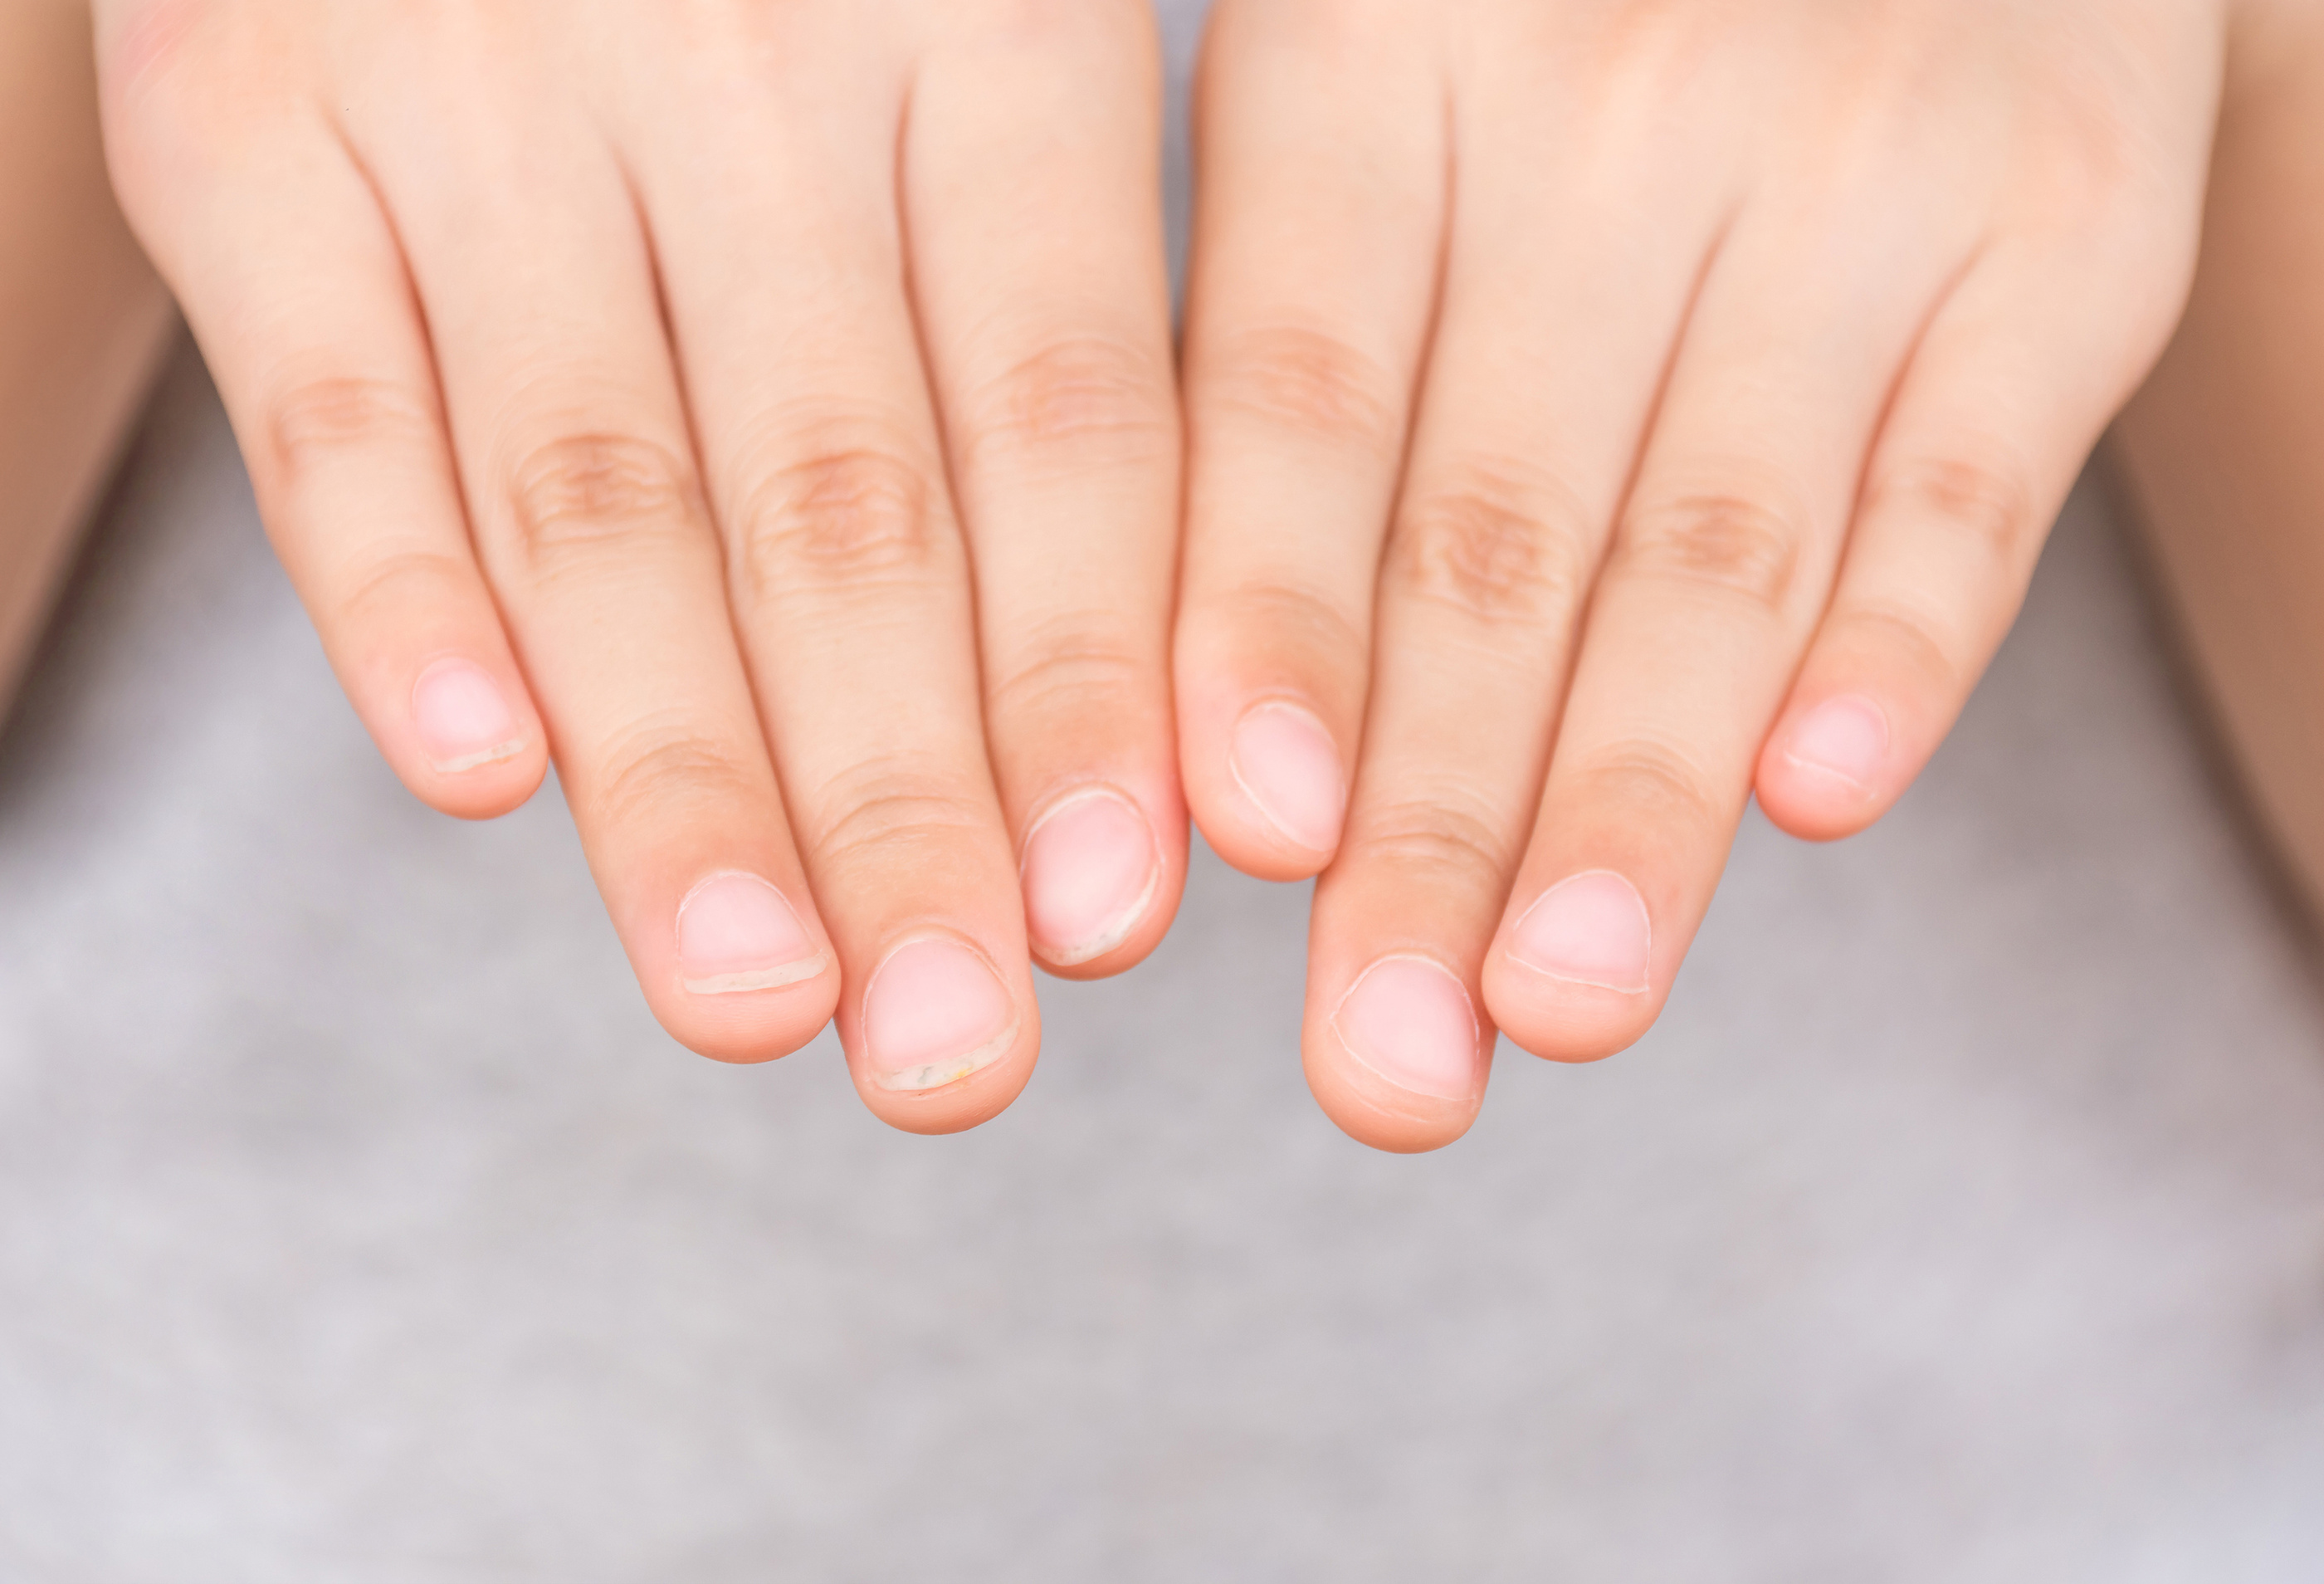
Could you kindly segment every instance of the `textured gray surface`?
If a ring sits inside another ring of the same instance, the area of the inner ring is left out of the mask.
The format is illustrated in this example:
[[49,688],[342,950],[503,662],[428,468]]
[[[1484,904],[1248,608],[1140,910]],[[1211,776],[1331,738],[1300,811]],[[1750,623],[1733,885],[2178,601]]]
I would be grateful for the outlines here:
[[936,1142],[890,1134],[861,1110],[828,1042],[768,1070],[721,1070],[676,1050],[642,1011],[554,793],[490,828],[440,820],[406,800],[371,755],[262,542],[216,401],[190,359],[174,372],[0,756],[0,1584],[738,1584],[744,1579],[1351,1579],[2314,1581],[2324,1566],[2324,994],[2199,752],[2112,526],[2088,494],[2068,514],[2018,634],[1924,784],[1870,838],[1817,850],[1752,824],[1665,1024],[1632,1056],[1584,1070],[1503,1054],[1484,1121],[1457,1149],[1414,1161],[1346,1143],[1308,1102],[1296,1066],[1304,898],[1202,865],[1172,940],[1123,982],[1044,989],[1049,1044],[1025,1099],[987,1129]]

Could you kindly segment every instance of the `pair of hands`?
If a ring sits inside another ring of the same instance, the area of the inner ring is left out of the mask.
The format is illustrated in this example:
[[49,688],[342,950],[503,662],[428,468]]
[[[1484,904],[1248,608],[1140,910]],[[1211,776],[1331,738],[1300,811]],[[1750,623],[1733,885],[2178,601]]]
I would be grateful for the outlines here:
[[652,1008],[679,1041],[724,1061],[779,1056],[836,1021],[865,1103],[899,1127],[942,1132],[984,1121],[1024,1085],[1038,1044],[1030,961],[1074,977],[1120,972],[1157,944],[1184,885],[1188,811],[1229,862],[1273,880],[1316,875],[1305,1045],[1310,1083],[1340,1125],[1384,1148],[1443,1144],[1475,1117],[1497,1029],[1543,1057],[1591,1060],[1633,1042],[1657,1015],[1752,792],[1784,829],[1830,838],[1877,819],[1932,754],[2013,617],[2046,526],[2099,431],[2163,345],[2187,283],[2231,23],[2227,0],[1220,0],[1197,106],[1203,167],[1181,382],[1176,375],[1157,189],[1161,73],[1147,0],[96,0],[111,155],[124,203],[185,306],[234,416],[272,533],[348,694],[398,774],[438,809],[483,818],[524,801],[554,756],[595,877]]

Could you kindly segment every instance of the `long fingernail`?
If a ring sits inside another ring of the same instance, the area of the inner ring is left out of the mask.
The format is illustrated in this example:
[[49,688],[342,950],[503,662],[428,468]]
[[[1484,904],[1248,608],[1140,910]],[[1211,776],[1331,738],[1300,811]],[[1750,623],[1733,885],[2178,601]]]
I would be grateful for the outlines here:
[[863,1040],[873,1082],[889,1090],[921,1091],[953,1083],[993,1062],[1012,1045],[1019,1018],[1006,989],[982,958],[954,941],[926,937],[896,949],[875,971],[863,1003]]
[[1803,717],[1793,728],[1784,748],[1784,755],[1796,764],[1827,773],[1868,792],[1874,788],[1889,748],[1890,736],[1886,718],[1875,703],[1858,695],[1828,699]]
[[1573,875],[1547,891],[1516,924],[1510,957],[1520,965],[1554,977],[1623,993],[1638,994],[1649,988],[1652,940],[1651,917],[1637,889],[1625,877],[1609,871],[1591,871]]
[[1235,727],[1229,755],[1230,772],[1254,805],[1287,841],[1309,851],[1329,854],[1337,848],[1345,814],[1346,780],[1337,745],[1322,721],[1307,709],[1286,702],[1270,700],[1249,710]]
[[1424,958],[1401,956],[1381,959],[1365,970],[1334,1012],[1331,1025],[1344,1048],[1359,1062],[1395,1087],[1434,1099],[1468,1099],[1476,1093],[1480,1061],[1480,1027],[1465,987],[1443,966]]
[[681,903],[677,918],[678,952],[684,988],[696,995],[725,995],[772,989],[814,977],[828,962],[781,893],[765,879],[742,871],[711,875],[697,885]]
[[1093,788],[1071,793],[1041,816],[1027,839],[1023,866],[1029,932],[1047,960],[1064,967],[1093,959],[1120,946],[1148,911],[1162,867],[1155,834],[1139,806],[1111,789]]
[[483,668],[466,659],[446,659],[428,667],[414,682],[411,703],[415,728],[433,766],[439,773],[456,774],[514,756],[525,747],[512,713],[498,683]]

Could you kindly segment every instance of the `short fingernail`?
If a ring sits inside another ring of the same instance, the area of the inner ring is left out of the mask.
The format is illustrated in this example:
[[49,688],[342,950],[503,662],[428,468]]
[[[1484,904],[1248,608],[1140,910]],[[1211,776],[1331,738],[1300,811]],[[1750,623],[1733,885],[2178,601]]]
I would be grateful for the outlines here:
[[1011,998],[991,968],[976,954],[953,940],[928,937],[899,947],[876,970],[864,999],[863,1025],[866,1053],[873,1081],[885,1089],[906,1091],[930,1090],[961,1079],[998,1060],[1012,1044],[1019,1020]]
[[467,660],[447,658],[427,668],[414,684],[411,707],[417,732],[434,768],[441,773],[456,773],[512,757],[524,748],[513,715],[499,685],[485,670]]
[[1510,957],[1519,964],[1552,977],[1625,993],[1640,993],[1649,988],[1652,928],[1650,916],[1637,889],[1624,877],[1607,870],[1575,875],[1547,891],[1519,921],[1515,929]]
[[756,875],[728,871],[700,882],[681,903],[677,920],[678,952],[684,988],[696,995],[725,995],[776,988],[816,977],[826,965],[826,959],[779,890]]
[[1120,946],[1147,912],[1157,885],[1160,865],[1156,838],[1141,810],[1124,796],[1107,788],[1072,792],[1045,813],[1028,838],[1023,865],[1029,932],[1047,961],[1063,966],[1091,960]]
[[1319,853],[1332,853],[1339,842],[1346,805],[1346,779],[1336,743],[1320,719],[1302,707],[1272,700],[1251,709],[1237,723],[1230,750],[1230,769],[1238,783],[1276,829],[1296,846]]
[[1397,1088],[1436,1099],[1467,1099],[1477,1092],[1480,1029],[1470,998],[1459,980],[1440,965],[1421,957],[1390,957],[1373,963],[1344,996],[1330,1025],[1354,1060]]
[[1889,731],[1885,715],[1872,701],[1854,695],[1829,699],[1808,713],[1793,728],[1783,751],[1794,763],[1833,775],[1869,792],[1875,785],[1889,748]]

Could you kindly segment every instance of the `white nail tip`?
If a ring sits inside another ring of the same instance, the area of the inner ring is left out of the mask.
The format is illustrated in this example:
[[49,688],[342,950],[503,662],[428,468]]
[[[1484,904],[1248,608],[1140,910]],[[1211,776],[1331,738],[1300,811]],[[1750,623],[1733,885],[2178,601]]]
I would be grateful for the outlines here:
[[447,761],[432,762],[437,773],[443,774],[456,774],[515,757],[524,751],[526,741],[519,737],[481,751]]
[[1022,1020],[1013,1021],[1001,1034],[964,1054],[893,1072],[876,1072],[872,1075],[875,1087],[894,1093],[927,1093],[952,1085],[992,1064],[1014,1045]]
[[1618,984],[1543,967],[1512,951],[1508,954],[1510,962],[1545,977],[1565,983],[1601,989],[1622,995],[1643,995],[1652,988],[1650,982]]
[[746,993],[778,988],[819,977],[829,965],[829,954],[819,952],[811,958],[763,969],[682,980],[684,988],[694,995],[713,996]]
[[[1100,786],[1076,792],[1061,798],[1036,820],[1026,834],[1023,846],[1029,856],[1034,838],[1056,818],[1072,808],[1103,798],[1129,810],[1147,833],[1149,848],[1149,863],[1146,885],[1133,903],[1122,910],[1109,927],[1093,939],[1061,950],[1046,942],[1037,942],[1043,959],[1056,967],[1070,967],[1095,959],[1117,949],[1134,932],[1149,910],[1159,885],[1164,866],[1159,841],[1139,804],[1114,788]],[[1027,865],[1020,859],[1020,876]]]

